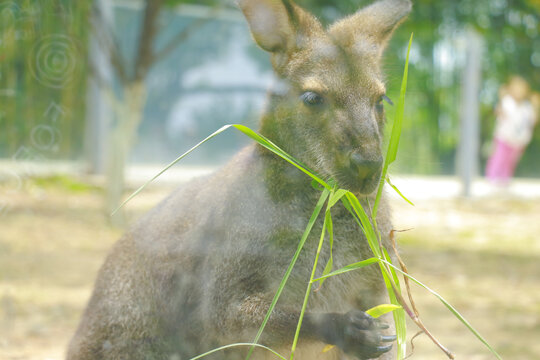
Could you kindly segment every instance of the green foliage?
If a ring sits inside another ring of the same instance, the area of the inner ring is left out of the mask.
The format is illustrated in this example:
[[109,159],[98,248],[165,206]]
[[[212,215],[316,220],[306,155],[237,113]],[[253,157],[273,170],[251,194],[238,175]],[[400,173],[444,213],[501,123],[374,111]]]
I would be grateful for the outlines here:
[[[410,19],[396,35],[392,44],[394,48],[405,41],[404,34],[415,31],[415,53],[411,77],[411,93],[407,118],[412,120],[403,128],[403,154],[409,159],[397,169],[403,172],[442,173],[455,173],[455,156],[459,138],[460,101],[463,60],[460,55],[464,30],[470,28],[480,33],[484,39],[483,58],[482,91],[480,95],[480,103],[482,126],[481,143],[485,144],[491,141],[498,87],[513,74],[521,74],[540,90],[540,61],[533,62],[534,53],[540,58],[540,18],[538,9],[534,8],[531,1],[521,0],[514,1],[506,0],[448,1],[416,0]],[[524,158],[520,168],[529,170],[528,175],[540,175],[540,165],[531,159]],[[439,61],[441,54],[446,51],[447,63]],[[482,161],[486,159],[488,153],[482,153]],[[535,143],[540,145],[540,138],[536,137]]]
[[36,178],[32,180],[32,183],[39,187],[48,188],[60,188],[68,191],[74,193],[84,193],[92,191],[101,191],[103,188],[89,184],[86,182],[80,181],[70,176],[62,175],[55,175],[53,176]]
[[0,128],[5,130],[0,131],[0,156],[8,157],[15,156],[20,149],[25,149],[25,159],[29,160],[70,157],[81,153],[85,114],[85,95],[87,70],[86,54],[88,31],[88,18],[91,2],[83,1],[78,2],[54,0],[32,1],[0,1]]

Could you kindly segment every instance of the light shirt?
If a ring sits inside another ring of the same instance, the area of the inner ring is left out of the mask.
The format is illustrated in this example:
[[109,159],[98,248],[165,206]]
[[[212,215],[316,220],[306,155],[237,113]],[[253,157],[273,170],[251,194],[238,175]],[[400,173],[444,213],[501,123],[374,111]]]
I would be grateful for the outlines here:
[[523,148],[531,141],[535,123],[535,113],[533,107],[530,102],[526,100],[519,103],[510,95],[506,95],[501,99],[500,112],[497,118],[495,137],[513,147],[519,148]]

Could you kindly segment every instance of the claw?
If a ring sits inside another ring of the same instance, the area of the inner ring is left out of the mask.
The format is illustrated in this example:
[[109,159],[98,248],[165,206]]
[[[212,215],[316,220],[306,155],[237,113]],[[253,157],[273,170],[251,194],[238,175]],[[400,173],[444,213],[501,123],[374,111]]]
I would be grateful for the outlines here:
[[388,336],[381,336],[381,341],[384,342],[391,342],[396,341],[397,337],[398,336],[392,335]]
[[392,349],[392,345],[388,345],[384,346],[378,346],[376,349],[378,353],[384,353],[390,351]]
[[381,322],[377,324],[377,328],[380,329],[388,329],[390,326],[387,324],[383,322]]

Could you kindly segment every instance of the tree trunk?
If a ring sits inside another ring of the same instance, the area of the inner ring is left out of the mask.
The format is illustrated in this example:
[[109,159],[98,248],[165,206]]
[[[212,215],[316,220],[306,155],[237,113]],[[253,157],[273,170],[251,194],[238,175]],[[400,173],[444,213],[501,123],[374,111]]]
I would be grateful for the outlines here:
[[[118,103],[116,111],[116,121],[112,129],[110,138],[108,163],[106,201],[107,207],[107,212],[110,214],[120,206],[124,194],[125,186],[125,169],[129,156],[131,150],[136,141],[137,135],[137,130],[142,120],[144,108],[146,101],[146,89],[144,81],[137,81],[127,84],[124,88],[124,100]],[[126,224],[125,212],[121,208],[111,218],[111,225],[121,227]]]
[[[143,118],[143,112],[146,101],[146,90],[144,80],[154,61],[153,46],[157,32],[157,20],[164,0],[146,0],[142,26],[139,36],[136,61],[134,70],[130,79],[124,79],[123,94],[123,100],[118,104],[116,120],[110,136],[107,197],[106,201],[108,213],[113,213],[121,203],[124,193],[125,169],[129,156],[130,151],[136,140],[138,128]],[[124,210],[120,209],[110,218],[113,226],[123,226],[126,222]]]

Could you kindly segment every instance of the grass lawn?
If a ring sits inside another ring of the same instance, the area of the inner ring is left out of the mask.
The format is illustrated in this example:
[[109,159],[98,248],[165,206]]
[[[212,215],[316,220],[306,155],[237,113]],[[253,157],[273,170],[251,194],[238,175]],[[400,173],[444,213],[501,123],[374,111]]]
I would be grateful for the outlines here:
[[[470,201],[450,200],[421,201],[412,207],[397,199],[393,201],[396,229],[413,229],[399,235],[400,249],[412,275],[433,288],[454,305],[506,359],[540,359],[540,240],[537,236],[540,232],[540,201],[506,198],[501,199],[487,198]],[[23,192],[6,192],[4,197],[8,205],[0,217],[0,359],[62,359],[65,347],[76,326],[91,291],[95,275],[109,248],[122,232],[110,227],[101,208],[102,192],[94,187],[62,181],[26,181]],[[460,359],[474,360],[494,358],[438,300],[413,284],[413,292],[424,323]],[[131,220],[149,208],[167,194],[168,189],[150,188],[128,204],[128,215]],[[444,355],[422,335],[415,342],[415,359],[445,359]],[[408,335],[413,336],[416,330],[411,324]]]

